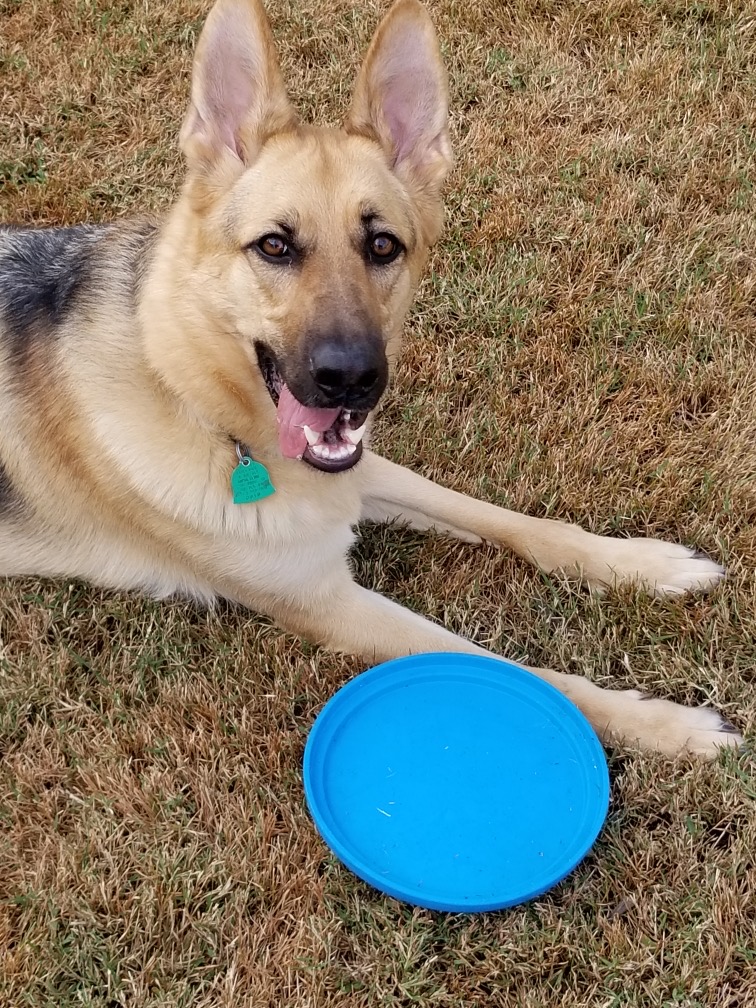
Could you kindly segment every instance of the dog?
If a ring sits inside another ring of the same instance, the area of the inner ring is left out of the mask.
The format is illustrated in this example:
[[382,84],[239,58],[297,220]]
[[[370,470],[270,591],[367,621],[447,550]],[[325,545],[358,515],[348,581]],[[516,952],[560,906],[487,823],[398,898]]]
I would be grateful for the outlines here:
[[[602,538],[569,524],[526,516],[452,492],[368,450],[370,424],[397,358],[404,318],[442,222],[441,190],[451,163],[445,75],[433,26],[419,0],[396,0],[373,36],[342,129],[300,125],[286,94],[267,17],[258,0],[218,0],[208,16],[195,54],[189,107],[179,137],[187,168],[181,194],[165,218],[47,229],[0,229],[0,575],[81,578],[109,588],[211,601],[222,596],[268,615],[287,630],[370,663],[428,651],[489,652],[354,582],[347,557],[359,521],[389,521],[507,547],[545,572],[559,572],[597,589],[630,582],[657,595],[711,589],[724,574],[715,562],[687,548],[654,540]],[[578,676],[536,669],[581,708],[604,741],[619,740],[672,755],[683,752],[709,757],[742,740],[712,708],[688,708],[632,691],[605,690]]]

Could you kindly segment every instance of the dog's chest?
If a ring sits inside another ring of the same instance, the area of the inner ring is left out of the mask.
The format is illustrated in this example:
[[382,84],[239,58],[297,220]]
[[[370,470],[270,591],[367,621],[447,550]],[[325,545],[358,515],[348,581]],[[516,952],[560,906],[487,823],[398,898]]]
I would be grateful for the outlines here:
[[235,502],[232,486],[233,475],[238,461],[225,448],[215,453],[209,465],[197,468],[174,498],[174,507],[182,510],[191,525],[203,531],[260,546],[267,544],[275,548],[318,538],[327,538],[337,529],[349,529],[359,520],[361,507],[359,483],[354,474],[324,474],[311,469],[304,462],[284,460],[267,465],[267,474],[274,491],[259,499],[242,503]]
[[287,466],[270,471],[275,493],[253,503],[235,504],[230,497],[225,475],[211,493],[204,494],[201,511],[195,518],[209,529],[214,529],[213,540],[217,549],[223,551],[223,568],[229,575],[258,591],[297,596],[304,590],[309,594],[328,582],[331,575],[342,569],[346,555],[354,541],[353,527],[359,519],[360,507],[355,480],[318,473],[296,473],[296,462],[292,475],[286,473]]

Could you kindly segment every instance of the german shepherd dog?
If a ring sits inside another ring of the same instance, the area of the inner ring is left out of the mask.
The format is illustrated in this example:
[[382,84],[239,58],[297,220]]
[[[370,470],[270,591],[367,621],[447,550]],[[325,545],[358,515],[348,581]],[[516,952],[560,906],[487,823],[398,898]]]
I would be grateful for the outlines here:
[[[717,564],[690,549],[650,539],[603,538],[566,523],[523,516],[445,489],[367,449],[371,417],[387,387],[406,312],[441,223],[441,188],[450,165],[446,82],[434,29],[418,0],[396,0],[372,40],[341,130],[300,125],[286,94],[266,16],[258,0],[217,0],[202,32],[193,69],[190,103],[179,138],[188,169],[181,194],[165,219],[52,229],[0,228],[0,574],[82,578],[115,589],[140,589],[156,596],[225,597],[267,614],[288,630],[371,663],[422,651],[488,652],[353,581],[347,556],[360,520],[390,521],[508,547],[544,571],[558,571],[599,589],[628,581],[660,596],[712,588],[724,574]],[[673,754],[685,751],[707,757],[741,740],[714,709],[684,707],[629,691],[605,690],[578,676],[534,669],[578,705],[601,736]]]

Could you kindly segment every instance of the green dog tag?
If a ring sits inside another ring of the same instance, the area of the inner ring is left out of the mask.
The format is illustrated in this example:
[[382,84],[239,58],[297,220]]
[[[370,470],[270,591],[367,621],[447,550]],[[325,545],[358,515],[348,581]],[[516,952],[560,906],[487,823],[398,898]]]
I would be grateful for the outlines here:
[[275,489],[270,480],[267,469],[260,463],[244,455],[230,477],[234,504],[252,503],[275,493]]

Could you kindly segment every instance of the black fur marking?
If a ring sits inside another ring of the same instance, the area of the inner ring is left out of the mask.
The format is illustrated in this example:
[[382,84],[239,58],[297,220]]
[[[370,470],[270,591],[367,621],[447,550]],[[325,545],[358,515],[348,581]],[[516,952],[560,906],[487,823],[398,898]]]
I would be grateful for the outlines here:
[[91,279],[97,242],[106,231],[106,227],[82,225],[74,227],[45,229],[0,228],[0,312],[12,366],[19,369],[25,365],[32,347],[38,340],[53,337]]
[[0,460],[0,518],[13,516],[19,509],[20,505],[20,499],[5,467]]
[[696,547],[691,547],[692,558],[700,560],[710,560],[712,559],[710,555],[704,551]]
[[152,266],[155,249],[159,235],[159,228],[156,220],[147,217],[131,220],[130,225],[130,252],[126,259],[131,265],[133,280],[130,292],[133,305],[137,304],[140,299],[145,280]]

